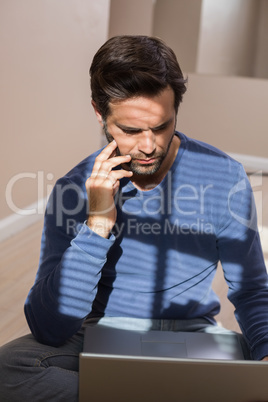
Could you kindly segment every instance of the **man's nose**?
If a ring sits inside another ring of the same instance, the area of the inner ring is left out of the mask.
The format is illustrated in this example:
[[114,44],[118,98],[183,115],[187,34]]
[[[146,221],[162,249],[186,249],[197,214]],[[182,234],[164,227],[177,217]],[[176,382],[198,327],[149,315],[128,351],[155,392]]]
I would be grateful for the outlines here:
[[139,141],[138,143],[139,151],[140,151],[146,154],[152,154],[155,150],[155,134],[151,131],[153,130],[144,130],[140,135]]

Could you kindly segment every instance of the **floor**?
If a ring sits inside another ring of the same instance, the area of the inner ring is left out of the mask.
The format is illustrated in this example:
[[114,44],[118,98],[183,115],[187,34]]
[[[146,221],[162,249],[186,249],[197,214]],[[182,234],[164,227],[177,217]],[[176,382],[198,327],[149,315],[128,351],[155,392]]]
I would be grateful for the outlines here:
[[19,336],[30,333],[23,312],[23,305],[29,290],[33,283],[38,264],[42,226],[42,219],[38,222],[16,235],[1,243],[0,244],[0,312],[1,319],[0,328],[0,345]]
[[[23,313],[23,305],[28,292],[33,283],[38,265],[41,234],[42,228],[42,220],[0,244],[0,312],[1,316],[0,331],[0,345],[19,336],[30,333]],[[258,210],[261,237],[265,258],[268,266],[268,208],[266,207],[268,203],[268,177],[262,177],[262,183],[259,178],[254,176],[252,179],[252,184]],[[218,321],[228,329],[239,330],[238,326],[233,315],[233,307],[226,298],[227,291],[227,287],[222,277],[221,269],[219,269],[215,279],[214,288],[217,292],[221,300],[222,306],[222,310],[218,317]]]

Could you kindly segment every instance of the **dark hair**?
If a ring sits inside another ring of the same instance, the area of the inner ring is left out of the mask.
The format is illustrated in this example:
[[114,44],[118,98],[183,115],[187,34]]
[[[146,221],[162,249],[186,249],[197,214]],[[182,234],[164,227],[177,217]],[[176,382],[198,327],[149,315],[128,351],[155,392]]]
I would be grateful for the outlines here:
[[124,35],[126,36],[117,36],[110,39],[98,50],[94,57],[90,68],[92,100],[94,101],[99,112],[105,120],[109,114],[109,103],[112,101],[118,101],[140,96],[155,96],[169,86],[173,89],[175,97],[174,106],[176,113],[186,90],[186,80],[183,75],[175,54],[162,40],[158,38],[138,35],[134,36]]

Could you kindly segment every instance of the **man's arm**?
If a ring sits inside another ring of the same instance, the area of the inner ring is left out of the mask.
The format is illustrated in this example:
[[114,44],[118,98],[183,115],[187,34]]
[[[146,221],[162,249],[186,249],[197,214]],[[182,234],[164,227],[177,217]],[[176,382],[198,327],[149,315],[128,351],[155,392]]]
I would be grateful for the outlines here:
[[228,297],[235,307],[235,313],[236,317],[244,336],[247,341],[254,359],[261,360],[268,355],[268,279],[258,231],[256,211],[254,201],[253,193],[246,175],[242,167],[234,179],[233,186],[230,190],[226,204],[228,207],[223,215],[222,225],[218,235],[218,246],[220,258],[223,267],[225,278],[229,288]]
[[[128,177],[132,174],[119,169],[116,173],[108,173],[109,179],[102,175],[107,173],[106,169],[111,169],[124,161],[128,161],[129,157],[112,157],[116,144],[108,145],[95,161],[91,176],[86,185],[88,191],[90,210],[87,216],[87,193],[75,183],[66,178],[57,182],[47,206],[43,233],[39,268],[34,285],[30,291],[25,304],[25,314],[30,328],[35,337],[41,342],[54,345],[60,345],[79,330],[86,316],[90,313],[97,291],[97,285],[100,279],[102,268],[106,261],[108,252],[114,241],[113,237],[107,239],[108,234],[114,223],[110,216],[112,214],[116,220],[114,201],[113,197],[119,186],[119,178]],[[70,233],[70,225],[74,221],[81,227],[76,233]],[[105,236],[97,231],[97,227],[107,229]],[[104,163],[108,159],[113,160]]]

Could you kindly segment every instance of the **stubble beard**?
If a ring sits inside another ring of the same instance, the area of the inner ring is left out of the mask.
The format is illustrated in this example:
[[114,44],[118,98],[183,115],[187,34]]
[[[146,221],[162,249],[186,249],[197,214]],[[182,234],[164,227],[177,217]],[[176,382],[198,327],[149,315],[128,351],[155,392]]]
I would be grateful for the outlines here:
[[[168,144],[166,151],[158,152],[149,155],[143,154],[130,154],[131,158],[131,161],[122,165],[124,169],[125,168],[133,172],[133,174],[141,176],[151,176],[158,172],[162,164],[168,153],[173,139],[175,134],[175,130]],[[113,141],[114,138],[112,136],[108,131],[106,122],[103,122],[103,130],[107,140],[109,143]],[[155,160],[153,163],[144,165],[144,166],[134,160],[140,159],[144,159],[146,155],[147,158],[154,158]],[[122,155],[118,147],[117,146],[116,153],[117,157]]]

